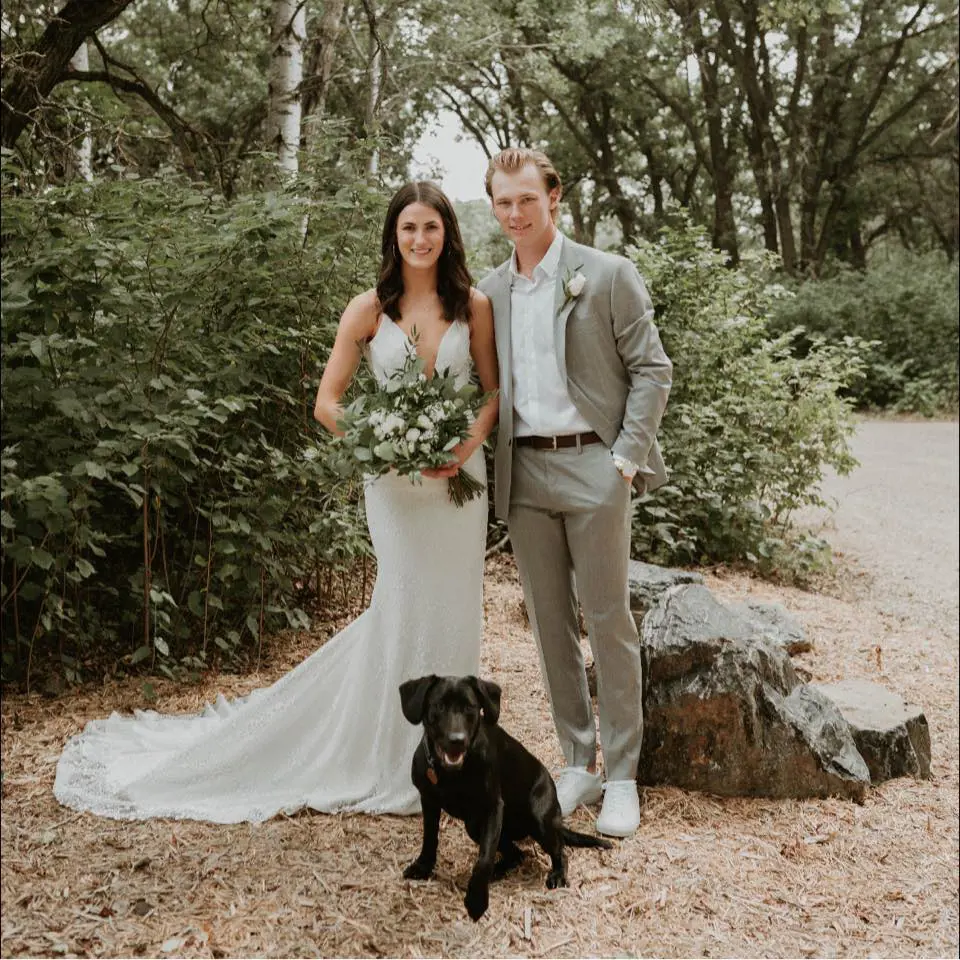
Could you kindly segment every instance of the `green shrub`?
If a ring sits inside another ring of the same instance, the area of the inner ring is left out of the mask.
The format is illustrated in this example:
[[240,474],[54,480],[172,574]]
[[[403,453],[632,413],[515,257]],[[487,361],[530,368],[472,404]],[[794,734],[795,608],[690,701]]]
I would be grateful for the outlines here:
[[800,352],[807,348],[812,337],[821,336],[834,343],[849,335],[877,343],[861,379],[849,391],[858,407],[934,415],[958,410],[958,351],[960,320],[958,301],[958,265],[937,254],[902,253],[872,264],[866,273],[847,270],[831,278],[806,282],[798,287],[795,298],[779,303],[772,322],[774,330],[786,331],[800,326],[805,334],[796,342]]
[[118,657],[132,664],[148,658],[171,676],[179,665],[201,666],[210,654],[244,656],[270,629],[305,623],[299,597],[321,568],[349,564],[369,547],[355,492],[334,480],[316,446],[324,440],[311,415],[319,368],[326,358],[339,314],[350,297],[374,277],[381,197],[332,174],[329,166],[283,190],[227,201],[210,189],[173,180],[86,183],[24,197],[8,192],[3,201],[2,414],[2,649],[5,680],[56,666],[71,678]]
[[684,223],[665,230],[658,242],[644,244],[635,251],[636,264],[649,284],[664,345],[674,364],[673,388],[659,435],[671,480],[651,497],[636,501],[632,544],[638,556],[662,562],[750,561],[763,569],[802,574],[822,562],[824,544],[796,539],[790,532],[790,516],[800,508],[821,503],[819,485],[827,466],[846,474],[855,464],[847,444],[853,426],[849,405],[838,393],[855,380],[863,365],[865,345],[850,337],[836,343],[814,340],[803,358],[793,355],[791,334],[771,335],[766,322],[771,307],[788,293],[768,281],[773,264],[763,256],[746,257],[738,269],[726,268],[723,255],[712,249],[701,230]]

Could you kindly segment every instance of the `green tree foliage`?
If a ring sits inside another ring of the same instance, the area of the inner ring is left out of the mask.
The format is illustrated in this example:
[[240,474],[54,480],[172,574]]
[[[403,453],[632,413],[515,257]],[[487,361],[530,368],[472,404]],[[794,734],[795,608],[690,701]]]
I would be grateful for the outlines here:
[[836,341],[849,334],[875,343],[863,376],[848,389],[858,407],[933,415],[958,409],[958,353],[960,349],[960,305],[957,294],[960,277],[958,266],[937,253],[915,254],[901,251],[872,264],[865,272],[843,270],[829,278],[799,285],[796,296],[777,305],[772,328],[783,332],[799,327],[804,332],[798,343],[801,353],[815,337]]
[[374,250],[382,203],[379,193],[342,182],[328,158],[286,192],[255,194],[230,203],[215,191],[176,178],[110,181],[53,189],[41,195],[4,196],[3,359],[2,396],[3,468],[2,638],[5,676],[27,674],[31,665],[53,656],[74,673],[90,657],[156,658],[168,672],[178,663],[197,664],[216,650],[241,653],[270,629],[305,623],[299,598],[320,569],[349,563],[369,549],[354,490],[337,481],[327,468],[312,410],[318,377],[345,302],[375,276]]
[[846,474],[855,464],[846,443],[853,430],[850,403],[838,395],[860,375],[867,346],[850,336],[833,343],[812,339],[805,357],[794,356],[792,333],[772,333],[768,317],[787,290],[771,281],[772,265],[767,255],[748,255],[736,271],[724,266],[724,256],[712,248],[702,229],[682,221],[664,230],[659,241],[640,244],[634,254],[638,267],[649,282],[665,347],[675,363],[673,388],[661,428],[662,451],[672,473],[669,484],[636,504],[632,544],[638,556],[672,562],[747,560],[766,570],[807,572],[822,560],[822,543],[796,538],[789,527],[792,513],[808,505],[822,505],[818,487],[827,466]]
[[957,10],[945,0],[806,3],[792,0],[675,0],[598,4],[561,0],[551,5],[476,0],[458,16],[430,20],[431,44],[442,92],[464,124],[488,148],[520,143],[546,147],[566,175],[577,236],[591,243],[599,219],[614,219],[624,245],[663,222],[671,201],[681,203],[699,222],[710,225],[712,242],[736,261],[742,248],[760,245],[780,256],[788,274],[818,274],[832,257],[862,267],[869,250],[891,234],[916,249],[937,246],[956,256],[960,239],[957,226]]

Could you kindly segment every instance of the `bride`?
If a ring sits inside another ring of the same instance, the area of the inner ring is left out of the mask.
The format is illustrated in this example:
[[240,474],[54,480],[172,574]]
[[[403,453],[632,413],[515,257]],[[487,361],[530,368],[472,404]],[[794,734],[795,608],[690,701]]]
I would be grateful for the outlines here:
[[[417,485],[392,473],[365,483],[366,514],[379,569],[370,606],[361,616],[276,683],[230,703],[221,696],[199,715],[175,716],[146,711],[94,721],[69,740],[58,763],[54,793],[65,806],[119,819],[166,817],[227,823],[263,820],[306,807],[325,812],[417,813],[420,799],[410,780],[410,760],[421,733],[402,716],[398,688],[402,681],[427,674],[476,674],[479,664],[487,497],[478,497],[457,508],[447,497],[447,478],[463,468],[484,481],[483,442],[497,419],[495,396],[479,411],[468,439],[453,451],[455,460]],[[316,396],[315,417],[332,432],[341,414],[340,401],[365,355],[376,379],[383,384],[413,349],[424,359],[427,376],[446,367],[464,384],[475,368],[484,392],[498,387],[491,303],[471,286],[457,220],[448,198],[430,182],[413,182],[402,187],[390,201],[382,236],[382,260],[377,287],[358,295],[345,310]]]

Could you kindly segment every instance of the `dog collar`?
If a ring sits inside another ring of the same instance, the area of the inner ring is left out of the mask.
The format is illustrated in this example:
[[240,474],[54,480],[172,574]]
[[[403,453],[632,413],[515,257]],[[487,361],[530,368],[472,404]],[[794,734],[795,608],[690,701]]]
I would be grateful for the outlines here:
[[436,786],[438,782],[438,776],[436,768],[435,761],[425,736],[423,742],[425,755],[427,762],[427,768],[426,775],[429,782]]

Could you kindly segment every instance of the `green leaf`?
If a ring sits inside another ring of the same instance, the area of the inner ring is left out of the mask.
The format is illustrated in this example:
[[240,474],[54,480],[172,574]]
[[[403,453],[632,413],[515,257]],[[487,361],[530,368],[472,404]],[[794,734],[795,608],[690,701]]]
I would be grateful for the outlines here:
[[48,570],[54,565],[54,558],[49,552],[42,548],[38,547],[30,550],[30,559],[33,564],[43,570]]

